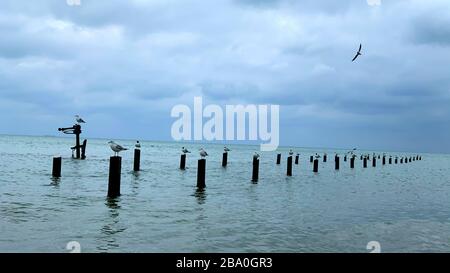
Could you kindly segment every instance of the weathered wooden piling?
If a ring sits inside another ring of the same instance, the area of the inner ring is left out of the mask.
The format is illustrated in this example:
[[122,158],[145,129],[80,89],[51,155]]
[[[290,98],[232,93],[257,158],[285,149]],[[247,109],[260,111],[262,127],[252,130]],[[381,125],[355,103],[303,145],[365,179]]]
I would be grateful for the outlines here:
[[135,149],[134,152],[134,167],[133,169],[135,172],[140,171],[140,151],[141,153],[140,149]]
[[57,178],[61,177],[62,159],[63,158],[59,156],[57,157],[53,157],[52,172],[52,176],[56,178]]
[[295,160],[295,164],[298,165],[299,163],[299,155],[296,155]]
[[327,154],[324,154],[323,158],[323,162],[327,162]]
[[82,160],[86,159],[86,151],[87,141],[86,138],[83,142],[82,146],[81,147],[81,158]]
[[409,159],[410,164],[412,161],[411,156]]
[[372,162],[372,167],[376,167],[377,158],[375,157],[373,157]]
[[398,164],[398,158],[395,158],[395,164]]
[[287,159],[287,176],[292,176],[292,156],[289,156]]
[[367,157],[364,157],[363,160],[363,168],[367,168]]
[[200,159],[198,160],[197,179],[197,187],[202,189],[206,187],[205,181],[206,171],[206,159]]
[[281,164],[281,154],[277,154],[277,159],[276,164],[279,165]]
[[403,158],[400,159],[400,164],[403,164]]
[[310,163],[313,163],[313,156],[310,156]]
[[186,154],[182,154],[180,158],[180,168],[181,170],[185,170],[186,166]]
[[336,155],[335,158],[335,170],[339,170],[340,166],[340,160],[339,156]]
[[345,155],[344,158],[344,162],[347,162],[347,155]]
[[316,158],[313,162],[313,171],[314,173],[318,173],[318,168],[319,160],[317,159]]
[[227,165],[227,163],[228,153],[226,152],[223,153],[222,162],[222,167],[226,167]]
[[113,198],[120,196],[121,173],[121,159],[123,159],[119,156],[113,156],[111,157],[110,158],[109,175],[108,192],[108,197]]
[[259,176],[259,158],[255,157],[253,157],[253,163],[252,178],[252,182],[258,182]]
[[392,163],[392,157],[389,157],[389,165],[393,164]]
[[363,160],[363,156],[361,154],[360,159],[361,160]]
[[353,169],[355,165],[355,157],[351,157],[350,160],[350,168],[352,168]]
[[386,165],[386,158],[387,157],[383,156],[382,161],[382,165]]

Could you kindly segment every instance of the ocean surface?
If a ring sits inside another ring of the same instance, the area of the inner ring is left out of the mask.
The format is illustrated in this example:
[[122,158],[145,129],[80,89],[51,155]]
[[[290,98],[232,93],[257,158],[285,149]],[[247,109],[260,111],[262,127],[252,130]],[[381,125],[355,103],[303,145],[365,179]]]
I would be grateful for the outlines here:
[[[292,148],[301,154],[299,165],[293,165],[293,177],[286,177],[286,159],[288,148],[279,148],[283,155],[281,165],[276,165],[276,152],[261,153],[260,178],[257,184],[251,183],[252,155],[260,146],[229,145],[228,168],[221,167],[223,145],[201,145],[210,154],[207,160],[206,189],[199,193],[196,188],[196,176],[199,145],[163,142],[142,142],[141,170],[138,174],[132,171],[134,141],[116,141],[131,150],[122,153],[122,172],[121,197],[114,200],[107,200],[109,157],[113,154],[105,140],[88,139],[86,160],[72,160],[70,147],[74,145],[74,138],[0,136],[0,252],[69,252],[65,246],[72,241],[78,241],[83,252],[371,252],[365,248],[370,241],[380,242],[381,252],[450,252],[450,155],[422,154],[422,160],[406,164],[381,166],[381,161],[374,169],[370,163],[367,169],[362,168],[362,161],[357,160],[353,171],[341,157],[341,170],[335,172],[333,158],[335,150]],[[329,154],[328,163],[320,162],[318,175],[312,172],[309,156],[316,152]],[[58,179],[51,178],[52,158],[55,154],[63,156],[62,177]],[[187,156],[187,170],[179,171],[180,146],[187,146],[193,153]]]

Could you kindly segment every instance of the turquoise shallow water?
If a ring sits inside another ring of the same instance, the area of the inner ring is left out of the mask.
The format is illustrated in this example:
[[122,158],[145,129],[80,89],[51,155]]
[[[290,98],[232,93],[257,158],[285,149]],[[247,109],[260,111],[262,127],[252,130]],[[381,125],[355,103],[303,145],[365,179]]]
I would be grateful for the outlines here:
[[[69,241],[79,241],[83,252],[368,252],[365,247],[369,241],[379,241],[382,252],[450,252],[450,155],[422,154],[424,160],[402,165],[391,165],[363,168],[360,160],[356,160],[356,167],[353,171],[341,157],[341,171],[335,171],[333,159],[320,164],[319,174],[313,174],[309,156],[314,152],[327,152],[331,158],[334,150],[294,148],[301,153],[300,165],[294,165],[292,177],[286,177],[286,155],[289,148],[279,148],[283,154],[282,165],[275,165],[276,153],[261,153],[259,184],[251,184],[252,155],[258,146],[230,145],[229,164],[226,169],[221,167],[222,145],[202,145],[210,155],[207,161],[206,189],[202,194],[196,191],[197,152],[188,155],[186,171],[178,170],[181,143],[142,142],[141,173],[132,173],[132,151],[122,152],[122,196],[116,200],[107,200],[108,162],[111,152],[105,140],[88,140],[87,161],[71,160],[69,147],[73,145],[73,138],[0,136],[0,252],[67,252],[66,245]],[[58,154],[63,156],[62,178],[56,181],[51,178],[52,156]],[[118,141],[131,149],[134,141]],[[201,146],[185,144],[194,152]]]

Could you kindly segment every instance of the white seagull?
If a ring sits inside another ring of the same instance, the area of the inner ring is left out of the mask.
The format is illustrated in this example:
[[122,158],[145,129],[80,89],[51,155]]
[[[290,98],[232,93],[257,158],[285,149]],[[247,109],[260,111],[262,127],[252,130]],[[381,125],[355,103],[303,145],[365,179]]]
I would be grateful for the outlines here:
[[139,141],[136,141],[135,148],[140,149],[141,147],[141,145]]
[[191,153],[189,150],[184,147],[182,147],[182,152],[183,154],[190,153]]
[[293,149],[290,149],[289,154],[290,155],[292,156],[294,153],[292,150]]
[[315,156],[316,159],[318,159],[322,157],[316,153]]
[[225,152],[232,151],[230,149],[225,146],[224,149]]
[[253,158],[258,159],[260,158],[260,156],[256,151],[253,156]]
[[207,153],[202,147],[199,151],[200,151],[200,156],[203,158],[209,155]]
[[352,60],[353,63],[360,55],[363,55],[361,54],[362,44],[360,44],[359,49],[357,53],[353,59]]
[[82,123],[86,123],[79,115],[75,115],[76,122],[79,124]]
[[108,144],[110,144],[110,148],[114,151],[116,157],[117,155],[118,157],[119,152],[124,151],[129,149],[125,148],[118,144],[113,141],[109,141]]

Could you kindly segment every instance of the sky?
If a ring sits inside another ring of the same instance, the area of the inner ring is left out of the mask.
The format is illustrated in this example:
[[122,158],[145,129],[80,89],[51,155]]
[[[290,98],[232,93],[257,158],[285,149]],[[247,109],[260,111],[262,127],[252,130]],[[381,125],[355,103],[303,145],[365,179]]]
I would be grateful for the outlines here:
[[[69,5],[66,0],[2,0],[0,7],[0,134],[60,135],[56,128],[73,125],[75,113],[81,115],[87,122],[82,136],[121,139],[171,140],[171,127],[175,119],[169,114],[176,104],[193,105],[194,96],[202,96],[204,104],[272,104],[280,105],[280,144],[307,147],[359,148],[391,151],[450,152],[450,2],[446,0],[321,0],[213,0],[81,0],[79,5]],[[352,59],[361,42],[363,46],[362,55],[352,64]]]

